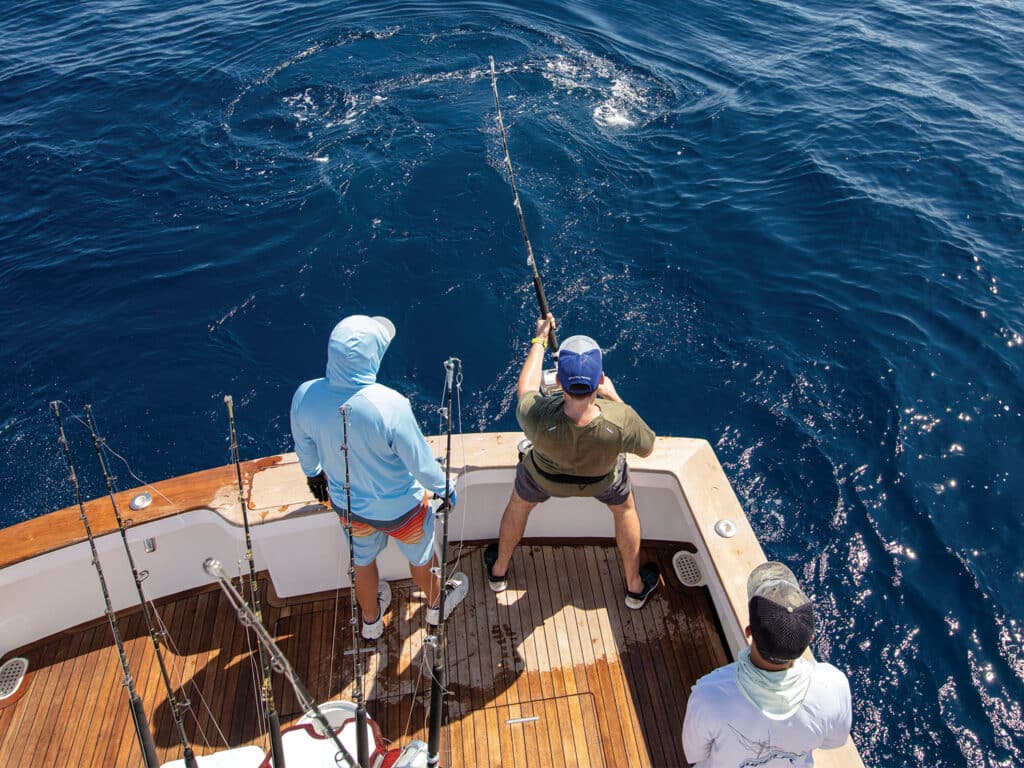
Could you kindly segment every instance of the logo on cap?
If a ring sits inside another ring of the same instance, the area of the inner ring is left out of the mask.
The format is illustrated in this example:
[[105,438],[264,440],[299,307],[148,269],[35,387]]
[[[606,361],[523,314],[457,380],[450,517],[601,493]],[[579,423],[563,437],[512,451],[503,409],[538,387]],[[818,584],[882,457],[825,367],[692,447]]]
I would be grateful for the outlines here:
[[572,394],[583,395],[593,392],[600,384],[603,374],[602,352],[596,341],[587,336],[578,335],[566,338],[558,349],[557,378],[563,389]]

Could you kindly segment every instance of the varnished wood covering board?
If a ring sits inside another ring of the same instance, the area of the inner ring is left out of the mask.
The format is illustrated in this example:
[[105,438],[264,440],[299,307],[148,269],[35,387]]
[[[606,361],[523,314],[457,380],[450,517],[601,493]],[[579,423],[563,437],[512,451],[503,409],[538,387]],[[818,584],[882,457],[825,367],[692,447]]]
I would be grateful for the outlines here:
[[[479,544],[454,551],[455,566],[471,576],[470,595],[447,624],[447,728],[442,741],[442,766],[683,766],[680,736],[686,699],[695,679],[728,660],[707,592],[680,586],[671,571],[672,545],[645,547],[643,558],[658,561],[667,579],[642,611],[631,611],[623,605],[625,587],[615,547],[606,543],[566,546],[526,543],[516,551],[507,592],[496,596],[486,585]],[[132,727],[118,657],[105,619],[16,650],[31,662],[22,698],[0,710],[0,765],[31,764],[54,766],[139,766],[142,758]],[[175,695],[192,700],[182,719],[196,754],[253,743],[265,749],[252,682],[259,677],[250,660],[255,646],[217,588],[207,588],[160,602],[157,610],[170,631],[164,657],[173,680],[185,684]],[[367,708],[387,740],[403,745],[413,738],[426,739],[432,649],[427,644],[423,597],[410,581],[393,583],[393,601],[380,642],[359,644]],[[316,700],[354,699],[355,686],[351,610],[348,591],[265,606],[264,619]],[[161,762],[182,758],[182,751],[143,615],[137,610],[118,617],[131,669],[153,731]],[[275,700],[284,725],[294,722],[302,712],[289,686],[275,673]]]
[[[233,464],[167,479],[142,488],[135,488],[116,493],[114,498],[122,518],[140,524],[196,509],[210,508],[218,511],[236,509],[238,505],[237,474]],[[86,540],[79,506],[72,506],[0,529],[0,569],[39,554]],[[118,530],[109,495],[85,502],[85,507],[93,535],[98,537]],[[242,463],[243,481],[248,485],[253,474],[264,468],[276,465],[282,460],[282,456],[272,456]],[[132,511],[129,506],[132,497],[142,491],[149,491],[153,499],[152,505],[140,511]],[[69,485],[68,496],[73,495]]]

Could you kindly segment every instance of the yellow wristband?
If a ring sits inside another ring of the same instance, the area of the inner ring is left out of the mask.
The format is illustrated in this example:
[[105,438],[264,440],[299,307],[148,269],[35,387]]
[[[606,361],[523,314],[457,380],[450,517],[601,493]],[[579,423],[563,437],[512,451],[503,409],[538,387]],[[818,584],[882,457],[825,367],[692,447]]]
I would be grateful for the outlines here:
[[547,336],[539,336],[531,339],[531,344],[540,344],[545,347],[547,346]]

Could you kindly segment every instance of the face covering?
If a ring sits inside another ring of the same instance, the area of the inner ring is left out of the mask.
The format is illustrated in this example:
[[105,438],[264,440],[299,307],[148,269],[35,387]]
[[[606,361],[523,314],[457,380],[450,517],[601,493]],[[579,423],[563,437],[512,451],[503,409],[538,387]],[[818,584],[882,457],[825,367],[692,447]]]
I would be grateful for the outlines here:
[[750,658],[750,649],[746,648],[740,653],[736,668],[736,682],[745,696],[769,718],[779,720],[788,718],[798,710],[805,698],[810,686],[813,665],[803,658],[797,659],[789,669],[778,671],[768,671],[755,666]]

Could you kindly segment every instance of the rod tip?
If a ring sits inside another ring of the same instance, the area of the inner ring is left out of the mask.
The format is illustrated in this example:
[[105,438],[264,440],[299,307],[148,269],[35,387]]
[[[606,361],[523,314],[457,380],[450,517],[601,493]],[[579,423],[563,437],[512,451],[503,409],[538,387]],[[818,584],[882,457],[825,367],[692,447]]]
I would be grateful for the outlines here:
[[221,562],[214,558],[207,558],[203,564],[204,571],[213,578],[223,578],[223,568]]

